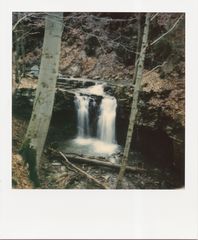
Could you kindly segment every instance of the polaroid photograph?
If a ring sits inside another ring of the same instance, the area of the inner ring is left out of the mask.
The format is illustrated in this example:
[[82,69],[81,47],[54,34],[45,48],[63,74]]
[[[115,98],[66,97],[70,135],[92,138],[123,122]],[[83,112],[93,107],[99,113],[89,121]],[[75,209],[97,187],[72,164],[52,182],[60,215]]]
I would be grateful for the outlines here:
[[196,239],[198,235],[198,186],[197,163],[198,151],[197,102],[196,59],[197,54],[196,27],[198,5],[193,1],[178,0],[170,1],[145,0],[137,1],[126,0],[126,5],[119,1],[42,1],[8,1],[6,6],[2,4],[1,17],[1,110],[0,114],[2,118],[0,143],[2,151],[2,157],[0,169],[0,239],[185,239]]

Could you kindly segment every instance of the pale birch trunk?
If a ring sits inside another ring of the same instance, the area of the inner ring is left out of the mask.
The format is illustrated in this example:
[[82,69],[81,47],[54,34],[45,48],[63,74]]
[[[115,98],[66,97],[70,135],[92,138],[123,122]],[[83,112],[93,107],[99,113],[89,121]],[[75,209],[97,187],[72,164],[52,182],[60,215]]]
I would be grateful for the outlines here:
[[30,178],[34,181],[35,185],[39,185],[38,174],[40,160],[43,150],[48,131],[49,126],[51,118],[53,107],[54,102],[56,82],[58,74],[59,61],[61,44],[61,39],[63,27],[63,13],[48,13],[46,17],[45,24],[45,30],[43,48],[39,76],[37,89],[33,107],[33,110],[29,124],[23,144],[20,152],[29,165],[30,171]]
[[21,71],[21,73],[20,71],[21,75],[21,78],[25,76],[25,66],[24,62],[25,56],[25,38],[22,38],[20,43],[21,53],[21,62],[22,60],[21,65],[21,69],[20,67]]
[[137,71],[138,68],[137,68],[139,57],[141,45],[141,42],[142,38],[141,40],[142,35],[141,24],[141,13],[138,13],[138,21],[137,25],[138,24],[137,41],[136,53],[135,62],[135,70],[133,76],[132,84],[135,84],[136,79]]
[[122,164],[118,177],[117,181],[116,188],[121,188],[121,185],[122,181],[125,171],[128,159],[133,133],[135,122],[136,117],[138,110],[138,99],[141,85],[142,75],[143,75],[144,63],[145,55],[147,46],[149,29],[150,17],[150,13],[146,13],[146,17],[144,29],[142,40],[142,44],[139,58],[137,66],[136,78],[135,82],[135,86],[133,95],[133,99],[131,107],[131,112],[130,116],[129,123],[126,140],[123,156],[122,160]]
[[[20,78],[20,69],[19,65],[20,51],[20,43],[18,38],[19,38],[18,30],[14,30],[16,31],[13,31],[13,41],[15,41],[15,52],[13,52],[12,58],[13,62],[14,70],[13,68],[14,74],[11,76],[13,77],[12,82],[12,94],[14,97],[15,91],[16,89],[18,84],[19,84],[21,79]],[[17,13],[17,22],[20,18],[20,13]]]

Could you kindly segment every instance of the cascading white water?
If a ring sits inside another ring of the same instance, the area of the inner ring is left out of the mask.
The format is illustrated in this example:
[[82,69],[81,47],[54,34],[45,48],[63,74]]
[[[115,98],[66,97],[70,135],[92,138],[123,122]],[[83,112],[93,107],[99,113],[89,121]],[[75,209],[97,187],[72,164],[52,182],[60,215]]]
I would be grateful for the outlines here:
[[113,97],[104,97],[102,100],[100,107],[100,114],[98,122],[97,131],[97,137],[103,141],[109,143],[116,143],[115,136],[115,122],[116,114],[117,102],[115,98]]
[[89,136],[89,97],[87,96],[81,96],[80,94],[76,94],[75,104],[76,104],[77,111],[78,127],[78,136],[80,137],[84,137]]
[[[89,107],[91,98],[92,100],[93,102],[92,104],[93,108],[95,104],[96,104],[94,99],[92,99],[91,96],[91,95],[95,95],[102,96],[104,95],[103,85],[102,84],[98,84],[85,89],[83,89],[79,92],[81,93],[76,93],[76,97],[75,102],[77,113],[77,121],[78,137],[85,138],[86,136],[86,138],[90,136],[90,134],[89,127],[90,129],[89,122],[90,124],[89,117]],[[87,95],[82,95],[82,94],[86,94]]]
[[[116,114],[117,102],[115,98],[105,94],[104,89],[102,84],[92,86],[86,89],[81,89],[80,93],[76,93],[76,98],[75,102],[77,113],[77,120],[78,136],[75,140],[75,143],[86,146],[89,146],[94,152],[104,154],[111,154],[115,152],[118,146],[116,143],[115,130],[115,124]],[[90,133],[90,128],[89,123],[90,125],[89,112],[89,106],[97,107],[95,101],[91,95],[97,95],[103,97],[99,108],[99,115],[94,117],[98,117],[96,138],[93,138]]]

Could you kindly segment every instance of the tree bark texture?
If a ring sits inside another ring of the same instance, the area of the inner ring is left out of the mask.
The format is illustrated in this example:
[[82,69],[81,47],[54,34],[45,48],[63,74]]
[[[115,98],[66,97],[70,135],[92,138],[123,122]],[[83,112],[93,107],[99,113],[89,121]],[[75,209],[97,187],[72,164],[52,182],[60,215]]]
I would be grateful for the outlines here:
[[[15,83],[19,83],[20,79],[19,67],[19,63],[18,62],[19,58],[20,46],[18,38],[18,32],[16,32],[18,31],[14,32],[14,38],[16,39],[15,48]],[[18,17],[19,17],[18,13],[17,16]]]
[[141,13],[138,13],[138,20],[137,18],[138,23],[137,38],[137,42],[136,53],[135,62],[134,66],[135,64],[135,69],[132,82],[134,85],[135,83],[137,72],[137,68],[139,57],[141,45],[141,42],[142,38],[141,40],[142,35],[141,24]]
[[147,46],[149,29],[150,17],[150,13],[147,13],[146,16],[144,29],[143,33],[141,49],[139,58],[137,66],[137,71],[136,75],[135,86],[133,95],[133,99],[131,107],[131,111],[130,116],[128,129],[127,134],[124,151],[122,160],[122,164],[118,177],[117,181],[116,188],[121,188],[121,185],[123,177],[125,172],[129,154],[133,133],[135,122],[136,117],[138,110],[138,102],[139,94],[143,72],[145,55]]
[[55,90],[56,82],[58,74],[59,61],[61,45],[61,39],[63,27],[63,13],[57,13],[48,13],[45,20],[45,30],[43,48],[39,75],[38,84],[34,101],[33,109],[31,117],[24,141],[20,152],[28,163],[30,168],[30,176],[33,180],[38,179],[38,171],[40,159],[44,146],[47,135],[52,113],[54,101],[55,94]]

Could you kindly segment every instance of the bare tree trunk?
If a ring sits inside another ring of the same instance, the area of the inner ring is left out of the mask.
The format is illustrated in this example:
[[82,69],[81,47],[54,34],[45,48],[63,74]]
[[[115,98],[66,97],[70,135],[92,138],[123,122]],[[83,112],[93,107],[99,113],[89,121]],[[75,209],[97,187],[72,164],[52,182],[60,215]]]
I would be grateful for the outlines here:
[[[15,52],[13,52],[13,62],[15,67],[14,71],[15,73],[15,77],[13,80],[13,85],[12,94],[14,94],[16,88],[19,83],[20,83],[22,75],[24,74],[24,60],[25,54],[24,41],[25,41],[22,37],[20,40],[19,35],[22,33],[20,33],[23,28],[23,24],[22,23],[18,30],[15,30],[13,33],[13,38],[15,41]],[[17,13],[17,20],[21,19],[21,14],[19,13]]]
[[40,158],[42,154],[45,142],[47,135],[52,113],[54,101],[56,83],[58,72],[60,51],[61,45],[61,39],[63,27],[63,13],[48,13],[46,17],[45,26],[45,31],[43,47],[38,84],[36,92],[34,103],[33,110],[29,124],[23,144],[21,148],[20,152],[29,165],[30,171],[30,177],[34,182],[37,187],[39,184],[38,176],[39,174],[39,168]]
[[[18,62],[19,60],[20,50],[18,37],[18,33],[17,30],[14,34],[16,40],[15,49],[15,82],[18,83],[20,82],[20,78],[19,67],[19,62]],[[18,15],[17,16],[18,18]]]
[[140,54],[139,59],[137,66],[137,71],[135,85],[133,96],[132,106],[131,107],[131,111],[128,129],[126,140],[123,157],[122,160],[122,164],[118,177],[117,181],[116,188],[121,188],[121,185],[123,177],[125,172],[129,154],[131,142],[132,139],[136,116],[138,111],[138,106],[137,108],[138,103],[139,91],[140,91],[142,76],[143,72],[145,55],[147,46],[149,29],[150,17],[150,13],[146,13],[146,17],[144,29]]
[[[17,39],[19,55],[18,58],[18,63],[19,77],[19,81],[20,83],[21,79],[24,75],[25,69],[24,71],[25,64],[24,66],[25,50],[24,46],[25,42],[25,38],[23,36],[21,38]],[[21,33],[22,36],[23,34],[22,34],[24,30],[24,25],[22,21],[20,25],[18,28]],[[22,18],[23,16],[24,15],[20,13],[16,14],[18,15],[18,20]]]
[[137,68],[139,57],[141,45],[141,42],[142,38],[141,40],[142,35],[141,24],[141,13],[138,13],[138,27],[137,38],[138,36],[137,43],[136,51],[135,64],[135,69],[132,82],[134,85],[135,83],[137,72]]
[[21,77],[24,77],[25,75],[25,62],[24,64],[25,56],[25,38],[22,38],[20,42],[21,54],[21,69],[20,67],[21,71]]

